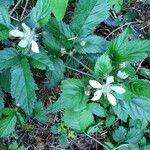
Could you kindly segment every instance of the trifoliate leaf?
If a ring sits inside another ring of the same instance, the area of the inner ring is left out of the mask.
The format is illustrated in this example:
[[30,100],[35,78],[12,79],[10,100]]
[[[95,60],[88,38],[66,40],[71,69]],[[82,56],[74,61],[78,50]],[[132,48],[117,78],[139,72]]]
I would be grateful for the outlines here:
[[46,70],[46,69],[50,70],[54,70],[54,68],[53,63],[50,59],[44,52],[41,52],[38,54],[35,53],[33,54],[29,57],[30,64],[35,68],[41,69],[42,70]]
[[31,114],[34,106],[34,102],[36,101],[36,97],[35,93],[36,87],[30,68],[30,67],[26,58],[23,59],[11,69],[11,93],[13,98],[15,98],[16,104],[19,104],[22,109],[28,114]]
[[51,58],[52,63],[53,61],[54,70],[52,71],[53,70],[48,70],[46,71],[46,75],[47,79],[46,84],[48,88],[53,88],[55,86],[64,79],[65,66],[62,60],[58,58]]
[[18,62],[19,62],[20,59],[16,50],[17,49],[11,48],[5,48],[5,49],[0,51],[0,70],[9,68],[16,64]]
[[76,7],[74,15],[72,20],[71,27],[71,28],[74,32],[75,33],[81,37],[83,36],[85,37],[90,34],[93,33],[97,26],[109,16],[109,8],[108,1],[106,0],[105,1],[99,0],[90,0],[86,1],[84,0],[80,0]]

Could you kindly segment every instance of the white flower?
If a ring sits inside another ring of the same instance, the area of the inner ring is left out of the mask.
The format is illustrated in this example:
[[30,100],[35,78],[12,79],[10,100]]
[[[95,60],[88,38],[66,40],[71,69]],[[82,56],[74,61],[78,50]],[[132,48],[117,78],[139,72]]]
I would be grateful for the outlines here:
[[122,73],[122,71],[118,71],[117,76],[118,77],[121,79],[125,79],[128,78],[128,74],[127,73],[123,71]]
[[10,33],[11,36],[20,38],[21,40],[18,45],[23,48],[29,47],[28,48],[32,47],[31,48],[31,50],[36,53],[39,53],[39,47],[36,41],[37,40],[37,36],[34,31],[29,28],[25,23],[22,23],[23,32],[18,30],[18,29],[11,30]]
[[113,84],[110,84],[114,82],[114,78],[113,76],[109,76],[108,78],[107,76],[106,83],[106,84],[101,85],[98,81],[94,80],[90,80],[89,83],[91,86],[92,87],[96,89],[97,89],[95,93],[94,94],[93,98],[90,100],[95,101],[96,101],[100,99],[103,93],[104,96],[107,96],[107,98],[111,105],[115,106],[117,102],[115,97],[112,95],[112,91],[113,91],[119,94],[123,94],[125,91],[125,89],[119,86],[111,85]]

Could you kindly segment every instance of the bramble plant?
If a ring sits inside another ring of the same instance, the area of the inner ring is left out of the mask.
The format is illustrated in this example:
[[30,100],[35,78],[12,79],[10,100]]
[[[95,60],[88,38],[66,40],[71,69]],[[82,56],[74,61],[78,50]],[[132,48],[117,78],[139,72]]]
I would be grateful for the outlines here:
[[[78,134],[83,133],[89,137],[93,134],[109,127],[113,127],[112,137],[103,143],[97,142],[107,150],[128,149],[139,149],[150,148],[150,144],[146,139],[145,133],[149,125],[150,117],[150,85],[148,72],[139,70],[135,65],[149,57],[150,51],[150,40],[135,39],[130,36],[131,32],[130,26],[122,29],[122,33],[111,40],[97,35],[94,32],[97,26],[109,17],[111,8],[118,13],[123,5],[123,1],[118,2],[110,0],[80,0],[77,4],[72,18],[69,24],[62,21],[68,4],[68,0],[56,0],[52,1],[48,0],[37,0],[36,4],[29,14],[23,21],[19,22],[9,17],[8,4],[0,5],[0,39],[2,46],[0,52],[0,139],[9,136],[15,131],[16,125],[24,127],[26,121],[30,118],[34,118],[43,123],[47,123],[49,119],[46,114],[60,112],[64,115],[61,119],[61,130],[57,133],[66,138],[65,134],[68,134],[65,128],[72,130]],[[37,96],[38,86],[35,79],[39,69],[46,74],[45,84],[48,89],[52,89],[61,83],[60,87],[61,91],[60,95],[57,100],[46,108],[44,106]],[[68,74],[77,72],[82,75],[78,78],[65,76],[66,71]],[[7,105],[7,100],[6,93],[11,93],[11,104]],[[12,145],[19,147],[16,142]]]

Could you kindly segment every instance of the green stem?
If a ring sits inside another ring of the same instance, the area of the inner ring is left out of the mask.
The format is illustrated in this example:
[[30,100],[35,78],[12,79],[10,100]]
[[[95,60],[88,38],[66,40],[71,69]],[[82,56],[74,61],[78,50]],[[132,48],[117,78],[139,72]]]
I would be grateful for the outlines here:
[[68,66],[66,66],[66,68],[71,70],[75,71],[84,75],[86,75],[90,77],[95,78],[95,77],[90,74],[80,71],[76,69],[72,68]]
[[69,56],[80,64],[91,73],[93,74],[94,72],[88,67],[76,58],[73,56]]
[[113,150],[117,150],[122,147],[127,147],[132,144],[123,144],[119,146],[113,149]]
[[107,146],[97,140],[89,135],[90,134],[85,133],[84,134],[96,142],[100,145],[104,147],[106,150],[110,150]]

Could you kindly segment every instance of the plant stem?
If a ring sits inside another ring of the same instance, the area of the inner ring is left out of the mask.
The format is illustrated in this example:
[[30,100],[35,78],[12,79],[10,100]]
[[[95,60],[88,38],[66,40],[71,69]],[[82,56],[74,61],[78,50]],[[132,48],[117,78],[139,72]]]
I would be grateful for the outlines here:
[[95,78],[95,77],[90,74],[80,71],[76,69],[72,68],[68,66],[66,66],[66,68],[71,70],[75,71],[84,75],[86,75],[90,77]]
[[110,150],[107,146],[97,140],[89,135],[90,134],[85,133],[84,134],[96,142],[100,145],[104,147],[106,150]]
[[91,73],[93,74],[93,71],[88,67],[76,58],[73,56],[69,56],[80,64]]
[[123,144],[113,149],[114,150],[116,150],[122,147],[127,147],[132,144]]

